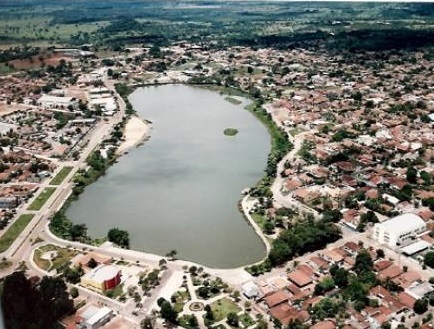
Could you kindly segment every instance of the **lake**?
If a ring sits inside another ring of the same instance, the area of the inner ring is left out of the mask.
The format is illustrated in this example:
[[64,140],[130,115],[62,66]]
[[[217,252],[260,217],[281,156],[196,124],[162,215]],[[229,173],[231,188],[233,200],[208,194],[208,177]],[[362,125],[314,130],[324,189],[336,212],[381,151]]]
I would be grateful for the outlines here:
[[[173,249],[177,251],[177,257],[215,268],[231,268],[246,265],[261,260],[265,255],[265,245],[245,220],[238,208],[242,190],[253,185],[263,176],[270,147],[270,137],[265,126],[244,108],[248,101],[236,106],[225,100],[225,96],[204,89],[181,85],[169,85],[155,87],[139,88],[128,97],[139,116],[152,122],[151,138],[144,144],[132,150],[118,159],[97,182],[87,187],[77,202],[73,202],[67,211],[67,216],[75,223],[86,223],[90,237],[105,236],[110,228],[118,227],[129,232],[132,249],[163,255]],[[239,132],[234,136],[227,136],[222,132],[227,128],[236,128]]]

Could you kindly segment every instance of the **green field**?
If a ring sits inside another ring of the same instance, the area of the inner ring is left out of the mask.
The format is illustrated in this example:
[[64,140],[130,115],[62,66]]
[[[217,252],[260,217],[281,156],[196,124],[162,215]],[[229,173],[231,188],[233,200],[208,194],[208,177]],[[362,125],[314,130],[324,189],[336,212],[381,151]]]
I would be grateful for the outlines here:
[[71,172],[72,168],[67,166],[68,167],[63,167],[57,175],[51,180],[50,185],[60,185],[69,173]]
[[54,187],[48,187],[44,189],[32,203],[28,208],[28,210],[40,210],[54,192],[57,189]]
[[35,216],[32,214],[23,214],[18,218],[0,238],[0,252],[3,252],[7,250],[11,245],[32,219]]

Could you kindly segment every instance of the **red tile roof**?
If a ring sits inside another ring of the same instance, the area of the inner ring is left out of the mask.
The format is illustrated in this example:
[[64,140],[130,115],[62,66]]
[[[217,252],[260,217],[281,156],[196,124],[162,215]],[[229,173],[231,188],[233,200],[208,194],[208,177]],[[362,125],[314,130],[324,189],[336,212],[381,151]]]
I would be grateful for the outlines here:
[[269,308],[271,308],[278,305],[283,303],[289,300],[290,296],[291,295],[287,292],[283,290],[280,290],[276,292],[266,297],[265,296],[265,301],[267,304]]
[[300,270],[295,270],[297,271],[290,272],[288,275],[289,280],[296,284],[299,287],[303,287],[311,283],[312,283],[312,278],[304,272]]

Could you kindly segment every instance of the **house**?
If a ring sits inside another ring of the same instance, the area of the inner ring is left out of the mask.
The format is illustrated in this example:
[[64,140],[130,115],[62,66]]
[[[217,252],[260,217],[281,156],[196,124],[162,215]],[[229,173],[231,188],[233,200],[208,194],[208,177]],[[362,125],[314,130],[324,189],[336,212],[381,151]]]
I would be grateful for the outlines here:
[[405,292],[401,292],[398,294],[398,298],[402,304],[403,304],[409,309],[413,309],[416,299],[407,293]]
[[344,256],[336,251],[334,250],[325,250],[323,254],[323,258],[330,263],[337,264],[342,263],[344,259]]
[[403,273],[403,270],[399,267],[395,265],[392,265],[383,270],[378,273],[378,278],[381,280],[386,280],[387,278],[392,279],[393,279],[399,276]]
[[313,282],[312,278],[304,272],[300,270],[295,270],[297,271],[293,271],[288,274],[288,279],[296,285],[297,287],[301,288],[306,286]]
[[333,329],[337,328],[336,324],[332,321],[330,320],[327,320],[319,322],[314,325],[309,328],[311,329]]
[[283,290],[280,290],[275,292],[270,295],[265,297],[264,299],[266,303],[270,309],[280,304],[284,303],[288,301],[290,297],[290,294],[287,292]]
[[302,323],[307,321],[310,317],[308,312],[304,310],[300,311],[291,306],[287,304],[281,304],[279,305],[274,307],[270,309],[270,313],[273,317],[277,319],[285,326],[287,326],[291,321],[298,320],[302,322]]

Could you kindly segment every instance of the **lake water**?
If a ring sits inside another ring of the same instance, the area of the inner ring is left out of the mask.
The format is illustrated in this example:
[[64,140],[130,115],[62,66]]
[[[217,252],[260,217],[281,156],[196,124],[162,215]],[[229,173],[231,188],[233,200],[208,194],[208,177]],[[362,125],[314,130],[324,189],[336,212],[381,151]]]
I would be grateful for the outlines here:
[[[237,206],[244,188],[253,186],[262,176],[270,149],[270,137],[265,127],[243,107],[248,103],[237,105],[230,104],[223,95],[195,87],[179,85],[139,88],[129,98],[139,117],[152,121],[151,137],[146,143],[124,155],[95,183],[87,187],[78,201],[72,203],[66,214],[75,223],[86,223],[91,237],[105,236],[110,228],[117,227],[129,231],[132,249],[163,255],[174,248],[178,258],[192,261],[215,268],[229,268],[241,266],[258,261],[265,256],[265,247],[260,239],[244,219]],[[223,134],[224,129],[230,127],[240,130],[236,136],[230,137]]]

